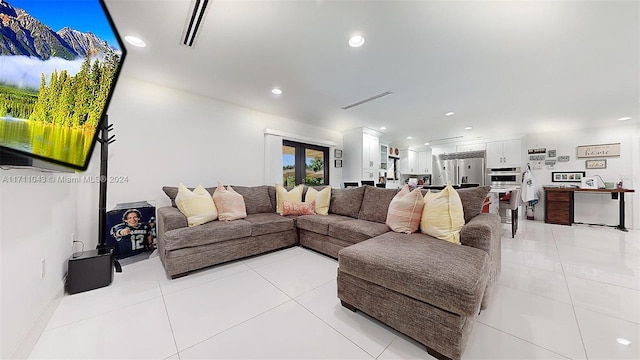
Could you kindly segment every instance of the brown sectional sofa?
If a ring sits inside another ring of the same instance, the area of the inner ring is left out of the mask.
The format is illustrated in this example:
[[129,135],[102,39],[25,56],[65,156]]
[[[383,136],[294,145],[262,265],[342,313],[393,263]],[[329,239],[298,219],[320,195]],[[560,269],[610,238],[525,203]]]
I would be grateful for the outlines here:
[[[463,204],[465,221],[460,237],[462,245],[453,244],[421,233],[405,234],[392,232],[385,224],[388,207],[397,190],[366,186],[347,189],[332,189],[329,215],[307,215],[286,217],[275,214],[276,204],[275,186],[232,187],[244,197],[248,216],[244,219],[227,222],[215,221],[194,227],[187,227],[187,220],[173,204],[178,188],[164,187],[165,193],[171,198],[173,206],[158,208],[158,243],[159,255],[168,275],[174,278],[205,267],[299,244],[303,246],[338,259],[337,293],[343,305],[353,311],[360,310],[424,344],[430,354],[436,357],[457,359],[461,357],[474,322],[480,310],[487,307],[492,288],[500,275],[500,218],[496,215],[481,213],[482,204],[489,187],[458,189]],[[210,194],[216,189],[208,187]]]

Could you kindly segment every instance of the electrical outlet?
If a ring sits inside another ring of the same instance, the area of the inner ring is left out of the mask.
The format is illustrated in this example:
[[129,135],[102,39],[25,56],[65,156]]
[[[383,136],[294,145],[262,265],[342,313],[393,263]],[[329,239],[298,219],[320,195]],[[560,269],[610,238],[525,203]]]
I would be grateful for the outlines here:
[[46,273],[45,271],[46,267],[46,259],[42,259],[41,262],[41,278],[44,278]]

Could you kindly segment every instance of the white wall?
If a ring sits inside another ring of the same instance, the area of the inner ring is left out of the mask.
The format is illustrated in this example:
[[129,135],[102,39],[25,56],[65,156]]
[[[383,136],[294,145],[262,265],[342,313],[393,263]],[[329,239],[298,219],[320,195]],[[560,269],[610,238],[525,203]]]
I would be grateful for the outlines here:
[[[621,175],[629,179],[631,188],[636,188],[636,193],[625,195],[626,227],[631,228],[640,226],[640,216],[637,209],[640,180],[638,176],[639,160],[638,146],[634,145],[638,141],[639,125],[635,123],[622,123],[618,126],[577,130],[570,132],[553,132],[527,135],[525,139],[527,149],[542,148],[549,150],[556,150],[558,156],[570,155],[570,162],[557,162],[553,169],[543,166],[542,170],[533,170],[532,173],[539,187],[546,185],[558,185],[564,183],[553,183],[550,178],[553,171],[585,171],[588,178],[599,174],[605,181],[617,182]],[[610,194],[592,193],[575,193],[575,221],[579,222],[615,225],[619,224],[618,215],[618,200],[612,200]],[[585,169],[585,158],[576,158],[576,147],[583,145],[603,144],[620,143],[621,153],[620,157],[606,157],[607,165],[607,169]],[[535,219],[544,221],[544,194],[541,189],[540,194],[541,200],[535,209]]]
[[[264,184],[264,130],[268,128],[307,138],[322,139],[342,147],[342,137],[339,133],[164,87],[122,77],[119,81],[108,112],[116,140],[109,148],[108,175],[126,177],[127,183],[108,183],[107,211],[118,203],[142,200],[155,201],[157,207],[169,205],[169,200],[161,189],[163,185],[177,186],[180,181],[191,187],[201,182],[205,186],[215,186],[219,180],[226,184],[255,185]],[[33,170],[0,170],[0,230],[1,290],[0,319],[2,333],[0,338],[1,358],[27,356],[47,320],[47,314],[54,309],[60,297],[68,258],[74,252],[71,246],[71,233],[85,243],[85,249],[95,249],[98,239],[98,204],[99,184],[81,181],[99,174],[100,149],[97,144],[86,172],[75,174],[54,174],[71,179],[80,179],[81,183],[48,182],[44,184],[2,183],[2,176],[44,174]],[[339,186],[342,176],[341,169],[332,168],[330,182],[334,186]],[[46,259],[46,276],[41,279],[41,259]]]
[[[75,185],[47,181],[51,175],[56,176],[61,174],[44,173],[33,170],[0,170],[0,246],[1,296],[0,319],[1,328],[0,349],[0,357],[4,359],[11,356],[26,357],[63,293],[63,279],[66,272],[66,261],[72,253],[71,234],[77,231],[77,221]],[[45,259],[45,277],[41,277],[42,259]],[[42,184],[42,175],[46,182]]]

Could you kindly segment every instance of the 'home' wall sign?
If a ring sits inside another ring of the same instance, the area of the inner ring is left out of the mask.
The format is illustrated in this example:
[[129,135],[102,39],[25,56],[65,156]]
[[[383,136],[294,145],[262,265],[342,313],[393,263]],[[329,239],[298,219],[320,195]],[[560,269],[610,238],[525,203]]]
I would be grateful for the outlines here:
[[591,145],[579,146],[577,148],[577,158],[600,157],[607,157],[620,156],[620,143],[616,143],[612,144]]

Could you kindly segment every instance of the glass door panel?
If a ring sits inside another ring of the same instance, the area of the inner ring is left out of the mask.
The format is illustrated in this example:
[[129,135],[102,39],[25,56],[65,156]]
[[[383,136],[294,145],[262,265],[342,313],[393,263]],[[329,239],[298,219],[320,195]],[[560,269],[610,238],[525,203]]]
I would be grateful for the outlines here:
[[325,161],[324,157],[325,153],[322,151],[306,148],[305,151],[305,182],[304,180],[305,185],[312,186],[322,185],[325,184],[324,178],[325,174]]
[[287,188],[293,188],[296,184],[295,180],[296,170],[296,147],[287,145],[283,145],[282,149],[283,163],[283,186]]

